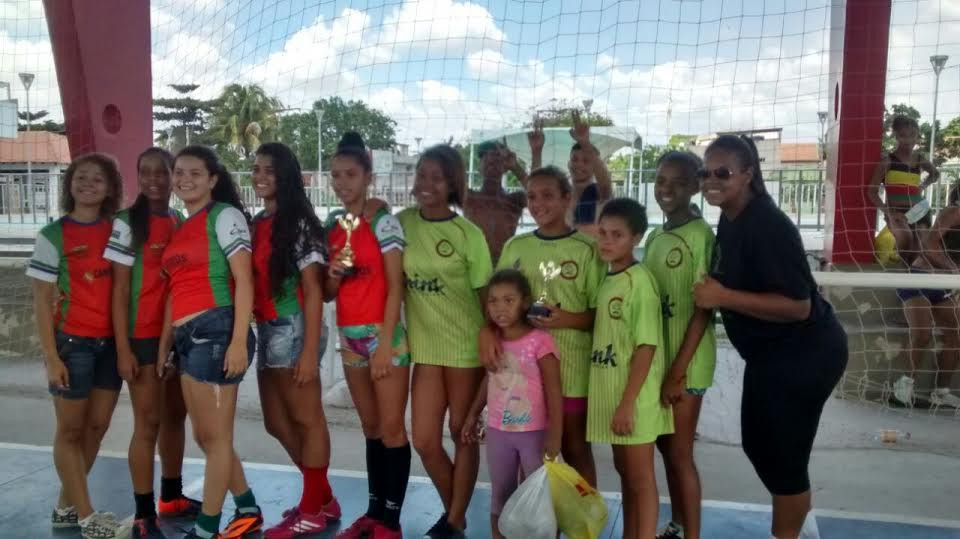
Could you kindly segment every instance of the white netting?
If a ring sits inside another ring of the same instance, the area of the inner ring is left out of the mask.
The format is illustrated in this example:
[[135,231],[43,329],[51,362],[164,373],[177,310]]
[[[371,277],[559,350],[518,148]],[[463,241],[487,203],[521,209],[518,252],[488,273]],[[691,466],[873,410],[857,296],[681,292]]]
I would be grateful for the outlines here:
[[[360,130],[374,150],[376,193],[398,208],[408,205],[416,152],[438,142],[453,141],[469,161],[473,187],[483,180],[470,144],[504,136],[520,155],[526,154],[524,131],[536,114],[558,128],[569,126],[571,108],[583,111],[604,141],[615,193],[636,197],[647,205],[653,225],[663,220],[652,195],[653,161],[666,147],[684,147],[699,153],[718,132],[750,132],[757,139],[769,191],[800,228],[807,249],[816,254],[824,249],[824,226],[835,217],[824,212],[824,144],[831,77],[831,3],[824,0],[691,1],[431,0],[277,2],[270,0],[156,0],[151,3],[152,59],[156,143],[175,149],[188,142],[214,144],[244,182],[250,154],[258,142],[277,139],[293,146],[307,172],[325,167],[342,132]],[[0,82],[7,82],[20,112],[26,112],[26,94],[17,74],[34,73],[30,94],[31,127],[45,131],[20,140],[20,152],[0,163],[0,230],[6,238],[0,244],[10,256],[22,256],[39,226],[56,215],[55,182],[68,160],[54,135],[63,117],[41,0],[0,0]],[[916,116],[923,126],[933,115],[935,78],[928,57],[947,54],[937,93],[938,131],[935,156],[944,178],[927,193],[936,208],[944,203],[947,185],[960,177],[960,3],[943,1],[895,0],[891,17],[886,101],[887,109]],[[880,415],[878,421],[953,421],[943,408],[902,410],[889,404],[890,383],[900,374],[905,322],[893,289],[855,287],[848,293],[829,292],[851,336],[852,360],[837,403]],[[739,364],[727,345],[722,346],[717,388],[708,395],[704,436],[736,442]],[[845,409],[828,430],[837,446],[856,444],[861,437],[860,417]],[[0,287],[0,303],[29,310],[28,285],[11,270],[9,287]],[[313,173],[310,193],[321,214],[335,201],[322,178]],[[0,331],[0,350],[19,350],[29,339],[25,330]],[[59,161],[28,173],[24,157],[43,151]],[[917,366],[917,393],[929,392],[930,362]],[[557,164],[565,167],[568,141],[560,137]],[[880,142],[862,160],[871,166],[883,153]],[[867,222],[877,222],[874,209],[858,207]],[[881,270],[864,261],[844,270]],[[717,223],[718,210],[704,206],[707,221]],[[920,147],[929,148],[929,128],[922,128]],[[0,154],[6,157],[10,140],[0,138]],[[258,204],[250,188],[244,187],[249,204]],[[520,229],[533,225],[525,213]],[[937,451],[952,444],[932,442]]]

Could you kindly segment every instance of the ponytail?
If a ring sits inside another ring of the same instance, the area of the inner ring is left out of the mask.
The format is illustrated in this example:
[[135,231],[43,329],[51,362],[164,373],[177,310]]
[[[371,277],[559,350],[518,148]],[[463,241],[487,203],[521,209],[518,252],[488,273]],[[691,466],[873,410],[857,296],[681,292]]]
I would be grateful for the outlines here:
[[750,184],[750,187],[754,194],[759,196],[768,194],[765,188],[765,183],[762,174],[758,150],[753,139],[746,135],[741,135],[740,138],[748,149],[750,165],[753,169],[753,173]]
[[734,154],[743,169],[752,168],[750,187],[751,192],[757,196],[768,196],[761,170],[758,151],[755,143],[752,138],[746,135],[721,135],[711,142],[706,149],[704,155],[709,154],[714,151],[722,151]]
[[214,201],[221,202],[234,207],[244,214],[249,223],[250,217],[244,206],[239,190],[230,173],[220,160],[214,151],[206,146],[192,145],[184,148],[178,152],[177,157],[188,156],[203,160],[208,173],[217,177],[217,181],[212,190],[211,196]]
[[[149,217],[150,211],[149,202],[144,194],[140,192],[129,209],[130,226],[132,234],[132,247],[135,251],[145,244],[149,235]],[[158,147],[150,147],[145,150],[138,156],[137,163],[137,170],[139,175],[140,167],[143,159],[147,156],[152,155],[158,155],[163,161],[167,169],[168,177],[172,175],[174,160],[173,155],[165,149]]]

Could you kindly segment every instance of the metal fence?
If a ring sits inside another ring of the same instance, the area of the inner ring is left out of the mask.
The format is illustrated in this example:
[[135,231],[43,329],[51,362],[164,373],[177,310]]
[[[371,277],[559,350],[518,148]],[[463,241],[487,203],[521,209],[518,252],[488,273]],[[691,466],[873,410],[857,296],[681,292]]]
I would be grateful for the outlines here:
[[[0,227],[39,227],[59,217],[58,198],[60,174],[34,174],[29,181],[23,174],[0,174]],[[765,171],[766,186],[782,210],[792,218],[799,228],[818,230],[824,227],[824,183],[825,171],[821,168],[783,168]],[[655,178],[655,170],[625,170],[612,172],[615,196],[627,196],[638,200],[648,208],[651,223],[658,224],[663,219],[656,205],[653,190]],[[412,190],[414,178],[412,173],[381,174],[377,176],[370,195],[386,200],[394,209],[414,205]],[[321,215],[339,204],[329,184],[329,174],[325,172],[320,182],[314,174],[309,172],[305,174],[310,180],[306,193]],[[960,164],[941,167],[942,179],[940,183],[930,188],[927,193],[933,208],[940,208],[945,205],[950,187],[960,180]],[[244,203],[250,208],[259,208],[263,205],[253,191],[248,172],[235,173]],[[700,196],[698,202],[708,218],[719,217],[716,209],[707,207]],[[525,215],[523,224],[531,225],[529,215]],[[471,185],[479,185],[479,177],[473,177]],[[513,191],[521,188],[514,186],[506,189]],[[175,198],[174,207],[182,207]]]

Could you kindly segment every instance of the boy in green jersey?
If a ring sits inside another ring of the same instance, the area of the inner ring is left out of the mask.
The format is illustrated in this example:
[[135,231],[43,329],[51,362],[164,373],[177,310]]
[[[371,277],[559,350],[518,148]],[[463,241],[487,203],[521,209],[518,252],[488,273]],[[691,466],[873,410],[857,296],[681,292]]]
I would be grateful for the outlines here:
[[704,393],[712,384],[716,355],[716,346],[711,311],[697,308],[693,300],[692,288],[708,270],[715,240],[711,227],[703,220],[695,207],[691,207],[691,197],[700,190],[696,173],[702,167],[699,158],[688,152],[669,151],[658,160],[654,192],[655,198],[666,218],[665,224],[649,233],[644,250],[644,264],[655,278],[661,293],[664,333],[664,347],[667,372],[661,392],[662,404],[673,408],[675,433],[658,438],[657,445],[664,459],[671,500],[672,520],[658,537],[662,539],[699,539],[701,494],[699,477],[693,458],[694,438]]
[[647,224],[645,209],[635,200],[620,198],[607,203],[600,215],[598,246],[601,258],[608,263],[608,273],[598,292],[596,317],[594,326],[588,396],[587,439],[592,443],[612,443],[615,466],[621,478],[624,516],[624,537],[651,537],[655,536],[659,504],[653,463],[654,443],[660,435],[673,433],[672,410],[661,403],[660,394],[666,368],[660,294],[657,283],[648,269],[634,260],[633,251],[644,235]]

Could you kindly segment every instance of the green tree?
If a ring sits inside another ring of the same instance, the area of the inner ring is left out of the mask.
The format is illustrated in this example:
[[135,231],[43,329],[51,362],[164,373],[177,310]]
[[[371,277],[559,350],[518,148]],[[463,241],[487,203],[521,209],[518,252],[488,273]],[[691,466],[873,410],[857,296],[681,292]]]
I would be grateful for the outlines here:
[[186,145],[188,139],[192,142],[210,142],[205,140],[204,135],[211,115],[217,103],[216,100],[201,100],[186,95],[200,87],[195,84],[170,84],[169,86],[179,93],[182,97],[168,98],[158,98],[153,101],[154,110],[153,115],[155,123],[167,125],[167,129],[156,129],[155,142],[161,146],[176,146],[181,147]]
[[277,98],[267,95],[263,88],[257,85],[249,85],[231,84],[224,88],[212,111],[210,126],[206,134],[207,141],[215,146],[228,165],[243,171],[251,166],[253,153],[262,142],[275,140],[279,125],[279,117],[278,112],[283,106]]
[[[921,116],[917,109],[907,104],[894,104],[889,111],[885,107],[884,118],[884,149],[891,152],[896,146],[896,141],[891,131],[893,118],[898,115],[909,117],[918,122],[920,134],[918,145],[918,152],[926,156],[929,151],[932,127],[929,122],[920,123]],[[938,119],[936,123],[937,129],[934,164],[939,165],[943,164],[948,158],[952,157],[945,148],[947,141],[945,137],[949,136]]]
[[[31,131],[45,131],[59,133],[65,133],[65,127],[63,123],[57,122],[47,119],[42,122],[37,122],[49,116],[48,111],[44,110],[29,113],[30,127]],[[18,117],[20,121],[18,124],[18,131],[26,131],[28,114],[25,112],[18,112]]]
[[317,122],[315,110],[323,110],[322,127],[323,165],[325,169],[329,167],[329,160],[336,151],[336,147],[344,132],[355,131],[361,134],[368,148],[374,149],[391,150],[396,146],[396,122],[386,114],[359,100],[345,101],[339,97],[330,97],[316,101],[309,112],[287,114],[280,117],[277,139],[291,147],[299,159],[303,168],[309,170],[315,169],[317,162]]
[[[576,105],[567,100],[563,100],[553,104],[549,109],[537,111],[535,116],[543,122],[544,127],[569,127],[573,125],[573,114],[575,111],[580,113],[582,119],[592,126],[613,126],[614,122],[611,118],[593,111],[587,112],[585,108],[581,105]],[[523,125],[525,127],[532,127],[532,119]]]

